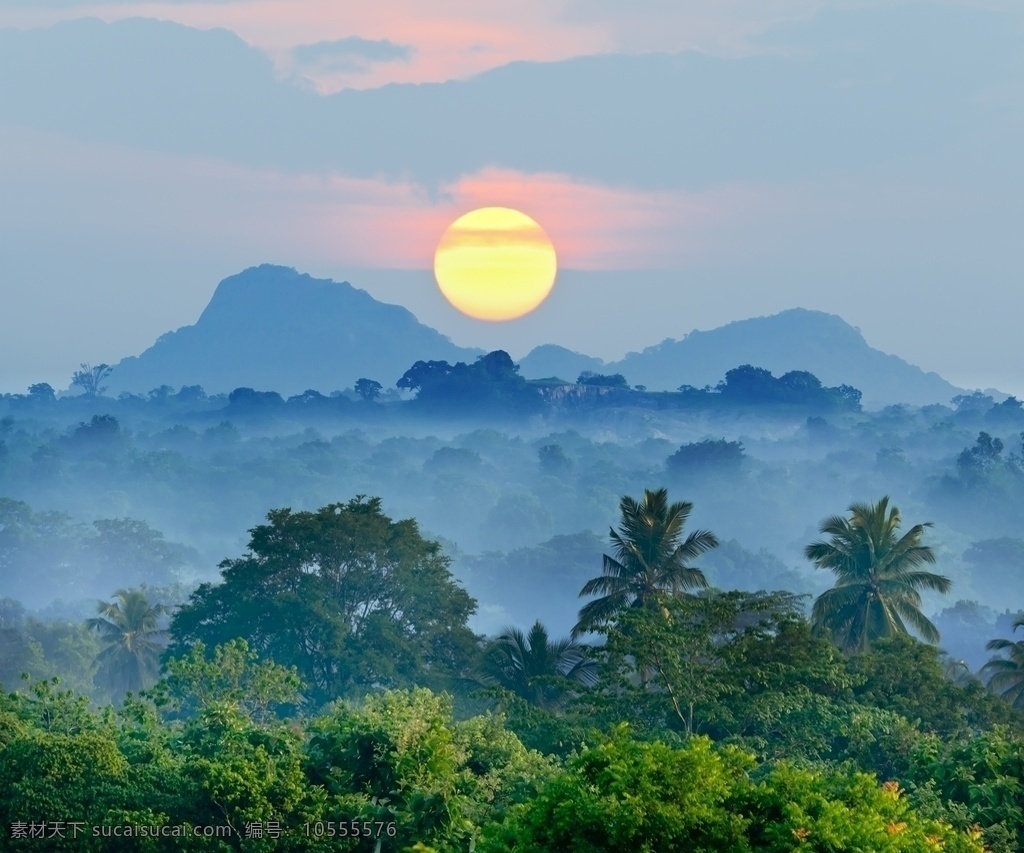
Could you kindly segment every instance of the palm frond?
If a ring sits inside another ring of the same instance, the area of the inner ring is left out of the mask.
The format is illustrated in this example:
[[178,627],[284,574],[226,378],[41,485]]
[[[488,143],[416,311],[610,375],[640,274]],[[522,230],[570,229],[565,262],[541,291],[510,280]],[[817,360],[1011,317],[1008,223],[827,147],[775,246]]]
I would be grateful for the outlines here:
[[692,503],[682,501],[669,504],[667,489],[646,490],[640,502],[628,495],[620,499],[620,526],[608,530],[614,556],[604,555],[602,575],[587,581],[580,593],[581,597],[597,595],[602,597],[584,606],[572,634],[574,639],[582,633],[599,629],[612,621],[616,613],[626,607],[645,604],[650,597],[660,591],[678,593],[683,590],[707,587],[707,579],[699,568],[688,566],[688,562],[718,545],[718,539],[710,531],[696,530],[683,539],[683,530],[693,508]]
[[926,642],[934,645],[939,643],[941,638],[939,630],[922,612],[919,608],[906,602],[897,600],[893,603],[893,607],[902,617],[920,636]]
[[849,506],[849,517],[831,516],[822,523],[820,531],[830,537],[828,541],[816,541],[805,547],[805,556],[819,568],[831,570],[836,576],[836,585],[817,599],[812,610],[812,620],[819,629],[826,628],[846,647],[867,648],[872,639],[909,632],[908,626],[928,642],[938,642],[938,631],[920,610],[922,603],[919,589],[947,593],[952,582],[945,576],[921,570],[920,566],[936,563],[936,557],[932,548],[920,542],[931,522],[914,525],[900,537],[901,514],[898,508],[890,505],[889,496],[884,496],[874,504],[856,503]]

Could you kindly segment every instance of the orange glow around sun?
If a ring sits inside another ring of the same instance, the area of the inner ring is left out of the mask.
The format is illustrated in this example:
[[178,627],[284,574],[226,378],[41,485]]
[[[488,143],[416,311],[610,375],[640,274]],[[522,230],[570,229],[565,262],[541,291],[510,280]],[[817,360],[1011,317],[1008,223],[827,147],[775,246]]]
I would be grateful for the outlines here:
[[514,209],[502,207],[487,207],[471,211],[455,220],[444,233],[436,250],[434,264],[435,276],[442,293],[455,308],[476,319],[494,321],[511,320],[522,316],[537,308],[549,295],[555,283],[557,264],[555,249],[544,230],[532,218]]

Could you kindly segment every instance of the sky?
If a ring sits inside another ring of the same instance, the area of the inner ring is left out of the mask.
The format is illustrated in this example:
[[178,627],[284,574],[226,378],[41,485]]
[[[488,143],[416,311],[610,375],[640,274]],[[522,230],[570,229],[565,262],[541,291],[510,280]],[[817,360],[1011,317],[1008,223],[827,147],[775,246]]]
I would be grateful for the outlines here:
[[[1024,162],[1024,5],[1017,0],[633,0],[437,0],[339,4],[330,0],[119,1],[2,0],[0,15],[0,391],[19,392],[42,380],[62,389],[80,363],[115,362],[198,317],[220,279],[266,261],[350,283],[409,310],[462,345],[505,349],[518,358],[541,343],[556,343],[610,360],[690,331],[799,306],[836,313],[860,329],[870,343],[967,387],[994,387],[1024,397]],[[449,222],[486,204],[514,207],[537,219],[555,244],[561,271],[550,300],[522,320],[491,324],[463,317],[443,300],[430,272],[434,249]]]

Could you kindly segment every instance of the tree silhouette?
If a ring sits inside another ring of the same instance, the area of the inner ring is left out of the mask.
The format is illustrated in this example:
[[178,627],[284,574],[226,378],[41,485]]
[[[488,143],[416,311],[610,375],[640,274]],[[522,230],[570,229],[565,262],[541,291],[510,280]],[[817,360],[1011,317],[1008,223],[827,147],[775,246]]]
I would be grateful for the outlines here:
[[371,379],[365,378],[359,378],[354,386],[354,391],[365,401],[370,402],[376,399],[384,388],[381,383]]
[[114,368],[105,363],[94,366],[86,363],[82,363],[79,370],[73,373],[70,385],[80,387],[85,397],[96,397],[102,395],[106,388],[102,383]]

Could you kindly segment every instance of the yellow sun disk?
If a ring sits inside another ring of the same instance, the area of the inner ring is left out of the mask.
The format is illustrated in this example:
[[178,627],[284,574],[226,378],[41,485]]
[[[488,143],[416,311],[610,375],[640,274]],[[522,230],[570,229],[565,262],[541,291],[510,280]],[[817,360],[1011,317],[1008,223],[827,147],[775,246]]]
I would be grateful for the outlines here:
[[526,215],[508,208],[484,208],[465,215],[454,222],[442,237],[435,256],[435,273],[438,284],[444,295],[456,308],[473,317],[486,320],[508,320],[524,315],[542,303],[552,290],[557,272],[557,260],[553,246],[541,227]]

